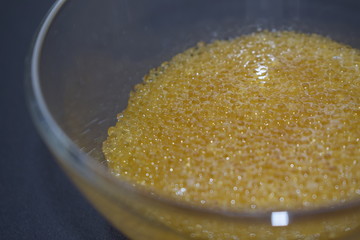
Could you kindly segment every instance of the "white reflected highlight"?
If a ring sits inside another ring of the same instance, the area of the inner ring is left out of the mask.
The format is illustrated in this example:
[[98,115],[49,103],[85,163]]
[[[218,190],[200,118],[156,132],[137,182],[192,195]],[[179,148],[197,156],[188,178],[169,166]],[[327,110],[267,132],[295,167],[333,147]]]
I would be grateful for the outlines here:
[[271,222],[272,226],[287,226],[289,223],[289,217],[288,212],[284,211],[280,212],[272,212],[271,217]]

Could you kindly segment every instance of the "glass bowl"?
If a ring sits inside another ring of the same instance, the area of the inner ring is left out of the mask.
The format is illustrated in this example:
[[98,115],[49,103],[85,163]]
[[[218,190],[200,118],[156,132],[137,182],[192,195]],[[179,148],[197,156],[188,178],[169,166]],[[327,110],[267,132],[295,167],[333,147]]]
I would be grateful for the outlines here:
[[128,182],[114,177],[107,171],[106,162],[101,151],[102,142],[106,139],[108,127],[115,124],[117,114],[126,107],[129,94],[134,85],[142,81],[142,77],[151,69],[200,41],[210,42],[215,39],[227,39],[262,29],[292,30],[318,33],[360,49],[360,32],[358,26],[360,19],[360,5],[355,1],[273,0],[229,0],[225,1],[209,0],[172,0],[139,0],[135,1],[123,0],[85,0],[71,1],[59,0],[54,4],[39,30],[34,42],[28,66],[27,92],[29,104],[34,121],[44,140],[68,175],[99,211],[117,228],[132,239],[300,239],[360,239],[360,201],[330,207],[311,210],[261,212],[251,213],[202,208],[160,197],[144,189],[138,189]]

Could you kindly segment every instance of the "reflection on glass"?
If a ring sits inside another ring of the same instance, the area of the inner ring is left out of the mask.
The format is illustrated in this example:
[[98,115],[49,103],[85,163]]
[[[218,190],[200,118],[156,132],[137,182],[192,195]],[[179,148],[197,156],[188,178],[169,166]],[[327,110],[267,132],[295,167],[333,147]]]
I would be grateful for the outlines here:
[[271,217],[271,222],[272,226],[287,226],[289,223],[289,217],[288,212],[284,211],[280,212],[272,212]]

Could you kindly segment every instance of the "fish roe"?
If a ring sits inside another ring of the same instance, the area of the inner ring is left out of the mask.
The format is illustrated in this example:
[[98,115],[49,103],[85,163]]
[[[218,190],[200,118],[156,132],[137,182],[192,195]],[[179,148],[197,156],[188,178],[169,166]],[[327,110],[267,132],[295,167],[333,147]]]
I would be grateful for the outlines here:
[[136,85],[130,96],[127,108],[119,114],[116,126],[109,128],[107,140],[103,143],[103,152],[113,173],[134,183],[148,188],[157,194],[200,206],[245,210],[302,209],[328,205],[352,200],[360,196],[360,51],[319,35],[290,32],[273,32],[263,31],[229,40],[215,41],[208,44],[202,42],[165,62],[145,76],[143,83]]

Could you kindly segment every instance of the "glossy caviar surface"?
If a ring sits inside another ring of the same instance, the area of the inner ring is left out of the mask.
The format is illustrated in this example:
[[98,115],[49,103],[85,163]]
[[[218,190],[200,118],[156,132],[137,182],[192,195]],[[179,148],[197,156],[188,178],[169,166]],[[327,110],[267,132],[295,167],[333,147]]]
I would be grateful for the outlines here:
[[216,41],[209,44],[202,43],[177,55],[173,59],[150,71],[143,83],[136,86],[130,97],[127,109],[118,115],[118,123],[109,129],[109,136],[102,147],[112,173],[138,184],[146,186],[157,194],[208,207],[217,207],[244,210],[294,209],[315,207],[347,201],[360,196],[360,51],[318,35],[289,32],[270,32],[264,31],[225,41]]

